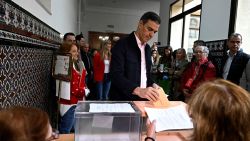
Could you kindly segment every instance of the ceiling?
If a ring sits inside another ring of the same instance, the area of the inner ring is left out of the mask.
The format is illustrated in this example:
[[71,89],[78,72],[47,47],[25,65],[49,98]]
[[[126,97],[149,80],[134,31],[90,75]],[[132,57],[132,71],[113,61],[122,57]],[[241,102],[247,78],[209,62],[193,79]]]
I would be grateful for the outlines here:
[[158,5],[159,7],[160,0],[86,0],[86,6],[89,7],[104,7],[113,8],[130,9],[139,9],[145,5],[153,5],[151,6]]

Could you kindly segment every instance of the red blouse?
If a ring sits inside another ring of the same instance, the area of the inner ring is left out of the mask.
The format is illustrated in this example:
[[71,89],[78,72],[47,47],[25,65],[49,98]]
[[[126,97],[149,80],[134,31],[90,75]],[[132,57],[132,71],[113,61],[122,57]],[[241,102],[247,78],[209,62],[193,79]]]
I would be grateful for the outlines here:
[[81,75],[80,76],[79,72],[74,69],[72,69],[72,77],[70,85],[71,89],[70,90],[70,100],[62,99],[61,97],[60,102],[62,104],[78,104],[76,103],[80,100],[83,100],[84,95],[85,97],[85,93],[84,89],[86,85],[85,82],[86,71],[85,69],[83,70]]
[[[215,67],[211,62],[206,59],[199,63],[197,62],[190,62],[192,63],[188,65],[187,68],[184,72],[182,78],[181,85],[181,89],[189,89],[191,93],[199,84],[200,84],[205,81],[213,79],[216,77],[216,71]],[[198,66],[198,70],[197,72],[196,66]],[[194,75],[196,75],[195,79],[193,79],[194,77]],[[190,82],[190,79],[192,79],[192,82]]]
[[104,61],[105,60],[101,59],[101,56],[99,52],[95,54],[93,60],[93,66],[94,80],[97,81],[102,81],[104,77],[104,70],[105,68]]

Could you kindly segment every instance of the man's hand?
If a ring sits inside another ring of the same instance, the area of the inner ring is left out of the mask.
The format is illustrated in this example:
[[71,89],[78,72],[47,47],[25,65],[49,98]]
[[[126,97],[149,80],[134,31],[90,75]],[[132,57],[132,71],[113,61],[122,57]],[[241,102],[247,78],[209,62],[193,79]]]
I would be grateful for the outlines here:
[[160,89],[161,87],[155,83],[153,83],[152,87],[156,89]]
[[136,95],[137,95],[142,98],[145,98],[151,101],[155,101],[159,100],[159,94],[157,89],[152,87],[142,88],[138,87],[132,92]]

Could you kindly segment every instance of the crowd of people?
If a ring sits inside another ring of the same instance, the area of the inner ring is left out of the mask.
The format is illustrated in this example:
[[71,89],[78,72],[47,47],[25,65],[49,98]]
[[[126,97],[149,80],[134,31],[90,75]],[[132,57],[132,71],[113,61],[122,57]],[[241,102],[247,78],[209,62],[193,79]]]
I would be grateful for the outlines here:
[[[144,100],[157,101],[159,98],[158,88],[162,87],[170,100],[175,100],[188,102],[198,86],[205,82],[219,78],[223,78],[243,87],[247,90],[249,89],[249,70],[246,69],[249,67],[249,55],[239,50],[242,42],[242,36],[237,33],[231,34],[228,39],[227,44],[229,50],[222,60],[222,65],[220,69],[209,56],[209,50],[204,41],[200,40],[195,41],[193,47],[193,56],[188,62],[186,50],[182,48],[173,51],[171,46],[164,47],[162,54],[159,54],[156,42],[151,48],[147,43],[154,35],[158,31],[161,21],[160,17],[153,12],[146,12],[141,18],[138,23],[137,29],[126,37],[118,41],[113,48],[110,39],[102,43],[99,50],[92,49],[85,41],[85,38],[80,34],[75,37],[73,33],[69,33],[65,34],[63,43],[61,48],[69,44],[68,50],[63,52],[72,54],[74,64],[71,84],[70,100],[60,99],[60,111],[61,117],[59,129],[60,133],[68,133],[72,130],[74,121],[74,111],[76,103],[80,100],[112,100],[125,101]],[[63,124],[67,126],[67,130],[65,132]],[[86,89],[91,91],[89,95],[86,90]],[[75,48],[72,52],[70,48]],[[64,119],[67,123],[63,123]],[[64,118],[66,115],[66,121]],[[75,85],[78,87],[73,87]]]
[[188,61],[187,55],[185,49],[181,48],[174,51],[173,52],[171,46],[166,46],[163,50],[163,54],[159,55],[157,48],[156,48],[154,44],[151,48],[152,50],[152,66],[151,73],[156,82],[162,87],[169,96],[169,100],[178,100],[187,102],[191,95],[193,90],[195,90],[197,86],[206,81],[218,78],[222,78],[230,81],[236,84],[241,86],[248,91],[250,86],[249,75],[250,71],[249,70],[249,54],[244,53],[240,48],[242,41],[242,36],[237,33],[232,33],[229,37],[227,43],[228,50],[225,54],[221,59],[221,63],[216,63],[213,58],[209,54],[209,50],[204,41],[202,40],[195,40],[193,48],[193,57]]
[[[193,131],[191,135],[184,140],[186,141],[235,141],[250,141],[250,130],[249,121],[248,117],[250,116],[250,96],[248,92],[239,86],[229,81],[221,79],[217,79],[215,80],[207,81],[202,84],[194,91],[192,96],[187,104],[187,110],[192,120],[193,124]],[[155,126],[156,122],[155,119],[152,123],[148,122],[147,127],[147,131],[145,141],[156,141]]]
[[[214,64],[209,55],[209,50],[206,46],[204,41],[200,40],[195,41],[193,48],[194,56],[188,62],[186,50],[182,48],[173,51],[171,46],[164,47],[163,54],[159,54],[157,45],[155,43],[151,48],[147,43],[154,35],[158,31],[161,21],[160,17],[155,12],[147,12],[143,14],[138,23],[137,29],[126,37],[119,40],[114,47],[110,40],[104,41],[98,50],[92,48],[85,40],[82,34],[66,33],[63,38],[63,42],[58,52],[62,54],[70,54],[72,59],[71,76],[70,83],[63,80],[58,80],[57,86],[61,91],[65,89],[59,86],[65,85],[69,85],[70,89],[66,92],[69,96],[58,98],[60,111],[59,132],[65,134],[70,133],[74,128],[75,119],[74,114],[77,102],[84,100],[113,100],[124,101],[145,100],[156,101],[160,98],[158,88],[163,87],[170,100],[178,100],[185,101],[188,105],[188,112],[194,123],[194,132],[192,136],[192,140],[200,140],[204,141],[209,140],[234,140],[245,141],[250,139],[248,119],[250,112],[250,96],[248,92],[250,88],[250,72],[250,66],[249,55],[241,51],[242,36],[237,33],[232,33],[229,37],[227,43],[228,51],[222,59],[222,64],[221,68]],[[46,140],[51,139],[52,130],[48,118],[47,114],[36,109],[22,108],[18,107],[12,109],[2,110],[0,113],[0,123],[3,128],[0,128],[0,138],[9,141],[20,140],[14,137],[22,135],[24,140],[38,140],[36,135],[29,137],[32,133],[31,129],[36,127],[36,133],[41,139]],[[155,140],[155,121],[148,125],[147,136],[146,141]],[[5,119],[13,119],[10,125],[5,123]],[[24,122],[15,124],[19,126],[14,126],[15,122],[19,120]],[[13,139],[7,140],[7,138],[13,135]],[[28,120],[30,125],[24,125]],[[24,130],[17,131],[19,128]]]

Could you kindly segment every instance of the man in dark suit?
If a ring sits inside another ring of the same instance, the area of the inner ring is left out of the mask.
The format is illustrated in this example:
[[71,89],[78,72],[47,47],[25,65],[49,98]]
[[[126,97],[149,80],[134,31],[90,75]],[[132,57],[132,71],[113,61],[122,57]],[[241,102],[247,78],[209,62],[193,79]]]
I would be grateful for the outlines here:
[[111,51],[112,52],[111,63],[111,71],[110,69],[111,78],[110,100],[120,100],[124,101],[126,100],[130,101],[139,100],[148,100],[155,101],[159,99],[159,95],[157,90],[159,87],[153,81],[150,75],[151,63],[152,65],[151,58],[151,51],[150,47],[147,43],[154,35],[158,30],[161,21],[159,16],[153,12],[146,12],[140,19],[138,26],[136,31],[131,33],[129,36],[118,41]]
[[240,79],[242,76],[244,70],[249,59],[249,55],[239,50],[242,42],[242,37],[240,34],[236,33],[232,33],[229,37],[227,43],[228,48],[229,50],[227,53],[227,55],[223,57],[222,62],[222,71],[220,74],[221,77],[234,83],[238,85],[239,85],[240,81]]

